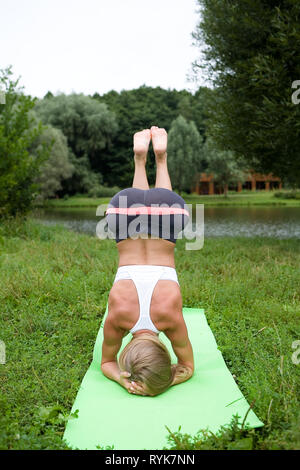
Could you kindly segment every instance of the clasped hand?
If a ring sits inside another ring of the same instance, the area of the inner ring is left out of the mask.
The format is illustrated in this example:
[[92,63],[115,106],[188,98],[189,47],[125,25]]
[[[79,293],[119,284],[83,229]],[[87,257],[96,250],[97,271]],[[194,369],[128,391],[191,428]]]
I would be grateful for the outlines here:
[[147,393],[145,385],[141,383],[137,383],[131,380],[130,379],[131,374],[128,372],[124,371],[120,373],[119,383],[129,392],[129,393],[137,395],[148,396],[151,394]]

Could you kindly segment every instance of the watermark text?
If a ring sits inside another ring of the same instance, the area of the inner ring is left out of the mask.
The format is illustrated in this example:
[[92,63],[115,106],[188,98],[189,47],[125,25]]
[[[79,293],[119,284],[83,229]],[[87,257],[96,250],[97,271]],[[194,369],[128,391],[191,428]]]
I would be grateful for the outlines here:
[[293,104],[298,105],[300,102],[300,80],[295,80],[292,84],[292,88],[295,89],[296,89],[296,91],[292,93],[292,98],[291,96],[292,102]]
[[125,240],[129,238],[135,240],[138,238],[147,239],[147,238],[156,239],[174,240],[186,238],[189,242],[184,245],[186,250],[199,250],[203,248],[204,242],[204,204],[196,204],[194,212],[192,204],[185,204],[183,208],[177,204],[169,206],[165,203],[161,204],[153,204],[149,207],[138,204],[127,206],[127,196],[120,196],[119,201],[118,208],[103,204],[98,206],[96,215],[103,218],[98,222],[96,229],[96,234],[99,239],[108,239]]
[[0,365],[2,364],[3,366],[6,362],[6,347],[4,341],[0,340]]
[[297,340],[292,343],[292,349],[296,351],[292,354],[291,360],[292,359],[292,364],[299,365],[300,363],[300,340]]

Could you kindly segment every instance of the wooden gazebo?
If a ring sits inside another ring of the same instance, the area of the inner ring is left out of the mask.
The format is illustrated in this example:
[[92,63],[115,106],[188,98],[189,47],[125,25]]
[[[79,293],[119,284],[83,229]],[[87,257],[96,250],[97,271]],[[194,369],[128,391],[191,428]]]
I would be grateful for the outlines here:
[[227,190],[234,190],[238,192],[245,190],[250,190],[254,191],[259,190],[263,190],[267,191],[275,189],[281,189],[283,185],[279,177],[275,177],[271,174],[265,175],[249,171],[247,178],[243,182],[239,182],[236,184],[230,185],[225,188],[221,188],[214,180],[213,174],[203,173],[199,174],[195,185],[192,191],[198,194],[207,195],[219,194]]

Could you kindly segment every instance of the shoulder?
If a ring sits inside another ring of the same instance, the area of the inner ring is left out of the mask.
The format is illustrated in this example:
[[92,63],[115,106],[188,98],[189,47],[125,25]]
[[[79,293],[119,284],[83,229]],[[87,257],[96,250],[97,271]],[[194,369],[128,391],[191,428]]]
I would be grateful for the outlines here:
[[126,315],[138,302],[138,298],[137,294],[136,289],[132,280],[120,280],[114,284],[110,291],[108,300],[109,312],[112,312],[114,315],[118,314],[119,316],[125,313]]
[[167,281],[159,281],[154,291],[151,304],[151,313],[154,319],[159,322],[159,328],[162,332],[170,328],[179,327],[183,321],[182,310],[182,299],[179,285],[173,281]]
[[152,300],[153,307],[158,309],[162,312],[166,313],[171,312],[175,315],[182,312],[182,300],[180,288],[176,282],[167,280],[160,280],[157,284],[154,291],[153,295]]
[[139,310],[139,303],[137,293],[134,285],[131,280],[121,280],[114,284],[110,292],[108,300],[108,314],[106,322],[112,327],[121,328],[123,332],[129,330],[137,319]]

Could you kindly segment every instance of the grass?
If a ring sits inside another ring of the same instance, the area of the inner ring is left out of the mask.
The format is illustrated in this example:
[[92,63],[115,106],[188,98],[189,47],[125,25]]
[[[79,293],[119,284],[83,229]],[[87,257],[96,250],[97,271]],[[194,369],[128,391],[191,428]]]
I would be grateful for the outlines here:
[[[65,424],[80,384],[91,360],[93,348],[117,265],[117,255],[114,241],[102,240],[70,232],[60,227],[46,227],[29,221],[25,224],[17,223],[0,227],[1,300],[0,337],[6,344],[6,365],[0,365],[0,449],[66,449],[66,444],[62,440]],[[299,402],[300,365],[292,363],[292,343],[300,338],[299,316],[300,312],[300,240],[277,240],[269,238],[219,238],[206,240],[202,251],[184,251],[184,240],[177,241],[176,260],[184,306],[204,308],[209,322],[224,358],[241,390],[265,426],[261,429],[249,431],[241,429],[234,420],[215,437],[200,430],[197,436],[182,435],[174,429],[166,432],[166,446],[170,449],[223,449],[240,448],[263,449],[300,449],[300,425]]]
[[[258,191],[254,192],[248,191],[244,191],[240,193],[234,192],[229,192],[227,199],[222,195],[201,196],[193,195],[184,196],[186,203],[204,204],[207,206],[258,206],[256,205],[271,206],[300,207],[300,199],[279,198],[274,197],[275,193],[271,191]],[[81,196],[73,196],[67,199],[55,199],[49,200],[45,203],[47,207],[62,208],[94,208],[102,204],[108,204],[111,198],[104,197],[102,198],[89,198],[83,195]],[[284,195],[284,190],[280,192]]]

